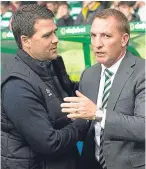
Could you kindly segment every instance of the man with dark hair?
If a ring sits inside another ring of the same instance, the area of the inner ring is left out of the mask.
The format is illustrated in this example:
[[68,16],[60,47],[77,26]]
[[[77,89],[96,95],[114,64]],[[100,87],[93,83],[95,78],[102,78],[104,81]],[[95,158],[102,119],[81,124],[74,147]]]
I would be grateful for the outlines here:
[[118,8],[127,18],[129,22],[133,22],[140,21],[140,19],[139,15],[135,12],[134,7],[134,6],[136,2],[137,1],[120,1],[118,4]]
[[1,125],[2,133],[2,168],[17,169],[76,169],[79,155],[77,149],[76,144],[78,140],[82,140],[88,128],[88,122],[82,119],[73,121],[67,118],[65,114],[61,112],[60,104],[63,102],[63,98],[67,96],[73,96],[75,90],[78,86],[78,83],[73,83],[68,76],[62,59],[59,55],[57,58],[57,46],[58,40],[56,33],[57,28],[53,21],[54,14],[45,7],[34,4],[21,6],[12,17],[12,30],[19,49],[15,58],[15,62],[2,82],[2,127]]
[[129,52],[126,49],[129,40],[130,32],[130,28],[129,23],[125,15],[119,11],[114,9],[106,9],[96,14],[92,24],[90,33],[91,35],[91,42],[96,59],[98,63],[84,71],[81,78],[80,85],[80,93],[78,90],[76,93],[78,97],[68,97],[63,100],[71,103],[64,103],[60,106],[64,107],[61,111],[70,113],[67,117],[76,119],[79,118],[92,120],[87,136],[85,140],[82,155],[82,160],[80,169],[131,169],[135,168],[140,169],[145,169],[145,90],[145,61],[138,57],[134,56]]
[[58,27],[63,26],[73,26],[74,22],[73,18],[69,15],[69,6],[67,2],[63,1],[64,2],[60,2],[59,5],[58,10],[56,16],[56,23]]

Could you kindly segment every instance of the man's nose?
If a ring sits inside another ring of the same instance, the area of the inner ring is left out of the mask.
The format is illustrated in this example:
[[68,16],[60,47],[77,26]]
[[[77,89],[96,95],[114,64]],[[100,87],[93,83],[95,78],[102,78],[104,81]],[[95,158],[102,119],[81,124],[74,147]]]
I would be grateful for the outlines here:
[[58,43],[59,42],[58,38],[55,33],[53,34],[52,43]]
[[97,36],[95,39],[95,41],[93,45],[94,46],[97,48],[101,48],[103,46],[103,42],[100,36]]

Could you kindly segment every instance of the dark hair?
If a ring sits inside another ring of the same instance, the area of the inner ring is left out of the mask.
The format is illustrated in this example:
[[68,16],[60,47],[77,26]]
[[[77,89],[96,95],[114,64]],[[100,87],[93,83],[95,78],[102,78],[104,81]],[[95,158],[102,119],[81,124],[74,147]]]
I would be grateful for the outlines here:
[[126,16],[121,12],[118,10],[109,8],[98,12],[97,12],[94,19],[98,18],[102,18],[105,19],[110,17],[114,17],[117,21],[117,27],[120,32],[124,32],[129,34],[127,35],[130,35],[130,27],[129,22]]
[[133,7],[135,5],[136,1],[121,1],[118,3],[118,7],[124,5],[128,5],[126,6]]
[[36,4],[32,4],[28,5],[24,5],[22,6],[13,14],[12,19],[12,30],[17,44],[19,48],[22,48],[21,40],[21,36],[24,35],[30,37],[32,37],[35,32],[34,25],[38,19],[51,19],[55,16],[54,15],[51,10],[50,10],[43,6]]
[[10,5],[10,1],[1,1],[1,5],[4,6],[9,6]]

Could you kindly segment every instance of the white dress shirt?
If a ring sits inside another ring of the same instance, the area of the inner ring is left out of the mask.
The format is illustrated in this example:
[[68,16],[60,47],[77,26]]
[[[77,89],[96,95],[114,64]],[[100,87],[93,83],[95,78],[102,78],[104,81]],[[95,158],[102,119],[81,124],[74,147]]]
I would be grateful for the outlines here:
[[[104,129],[106,117],[106,109],[104,109],[100,114],[102,113],[102,120],[99,122],[96,121],[94,126],[95,128],[95,155],[96,158],[99,162],[99,155],[100,139],[100,132],[102,127]],[[97,107],[100,108],[102,107],[102,99],[104,87],[105,79],[105,75],[104,75],[106,67],[102,64],[101,65],[102,69],[101,73],[101,77],[100,82],[98,95],[97,100]],[[108,69],[113,73],[114,73],[111,78],[111,85],[112,85],[114,78],[121,62],[125,55],[124,53],[124,56],[113,65],[109,68]],[[99,109],[98,111],[97,109],[97,115],[98,113]]]

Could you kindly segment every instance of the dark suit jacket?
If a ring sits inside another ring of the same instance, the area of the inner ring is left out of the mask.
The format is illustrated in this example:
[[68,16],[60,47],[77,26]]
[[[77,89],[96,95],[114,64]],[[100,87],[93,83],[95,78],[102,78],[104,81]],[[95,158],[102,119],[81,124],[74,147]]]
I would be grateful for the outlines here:
[[[2,90],[2,96],[1,131],[2,135],[1,136],[2,149],[1,154],[1,168],[4,169],[76,169],[78,162],[79,154],[76,145],[77,141],[83,138],[86,133],[86,129],[88,125],[86,121],[80,119],[72,121],[66,117],[66,114],[61,112],[60,104],[64,101],[60,97],[68,96],[65,90],[59,90],[61,86],[60,82],[55,77],[55,71],[52,70],[52,63],[41,62],[34,59],[29,56],[23,50],[19,50],[15,59],[15,62],[7,75],[3,79],[1,88]],[[56,64],[56,68],[59,66],[58,59],[57,57]],[[60,65],[63,69],[64,66]]]
[[[104,142],[103,151],[108,169],[131,169],[135,168],[140,169],[144,169],[144,164],[145,158],[144,154],[145,146],[145,60],[134,56],[130,53],[127,53],[122,61],[116,74],[113,82],[109,99],[107,107],[107,112],[104,131]],[[82,75],[80,85],[80,91],[95,103],[96,103],[100,81],[101,67],[100,63],[93,66],[85,70]],[[89,131],[83,147],[81,167],[83,169],[91,169],[95,168],[98,169],[96,160],[95,159],[95,143],[94,138],[95,134],[94,129],[94,124],[92,121]]]

